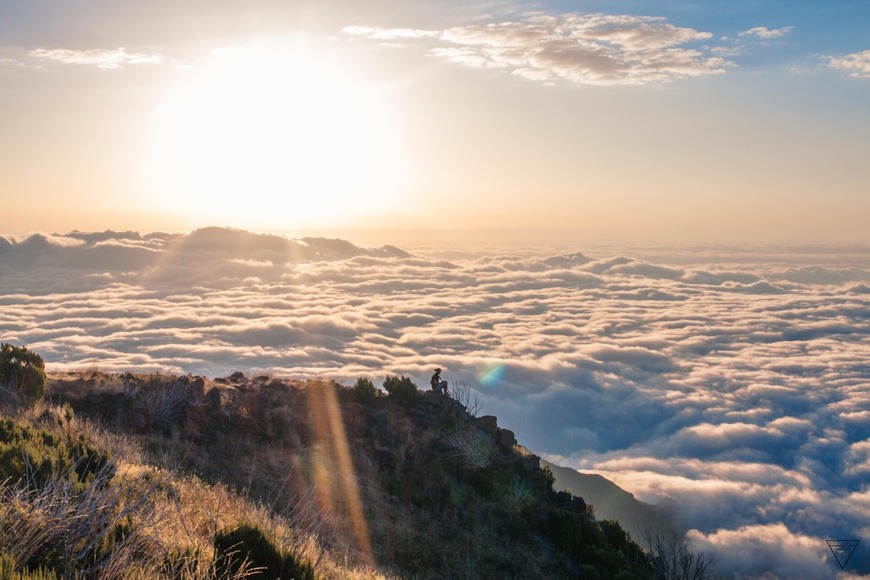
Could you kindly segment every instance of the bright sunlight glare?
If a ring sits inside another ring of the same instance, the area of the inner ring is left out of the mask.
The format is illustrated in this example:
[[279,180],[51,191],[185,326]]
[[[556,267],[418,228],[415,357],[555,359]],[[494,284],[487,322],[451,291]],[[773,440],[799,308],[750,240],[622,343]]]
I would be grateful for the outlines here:
[[170,210],[201,224],[229,221],[238,226],[285,228],[355,224],[383,205],[397,202],[393,196],[403,163],[398,161],[395,129],[382,95],[339,67],[298,48],[283,49],[246,47],[215,50],[208,65],[191,70],[158,110],[150,168],[153,185]]

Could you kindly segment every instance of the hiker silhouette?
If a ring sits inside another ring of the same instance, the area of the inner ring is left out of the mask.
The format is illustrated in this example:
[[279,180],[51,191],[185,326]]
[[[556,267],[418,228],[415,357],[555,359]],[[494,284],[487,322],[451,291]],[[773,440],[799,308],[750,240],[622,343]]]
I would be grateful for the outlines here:
[[441,392],[442,395],[447,395],[448,393],[447,389],[448,385],[447,381],[441,379],[440,375],[441,371],[441,368],[436,368],[435,371],[430,380],[431,387],[433,391],[437,392]]

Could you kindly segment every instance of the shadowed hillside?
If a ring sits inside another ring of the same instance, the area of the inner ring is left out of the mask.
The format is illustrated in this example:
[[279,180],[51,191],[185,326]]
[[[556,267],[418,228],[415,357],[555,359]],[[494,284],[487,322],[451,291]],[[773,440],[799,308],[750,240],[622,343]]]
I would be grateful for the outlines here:
[[[55,432],[61,445],[78,437],[113,457],[114,473],[101,484],[124,495],[156,481],[160,485],[143,495],[155,510],[174,504],[173,525],[165,529],[132,508],[114,507],[125,515],[125,537],[137,538],[142,574],[159,571],[166,577],[233,577],[232,554],[247,555],[247,567],[263,566],[267,577],[290,577],[283,565],[317,577],[486,578],[652,578],[646,556],[615,521],[597,521],[583,499],[552,490],[552,474],[491,416],[475,417],[456,399],[418,390],[408,378],[387,377],[383,391],[364,378],[349,388],[330,382],[302,382],[236,373],[226,378],[94,373],[49,375],[47,404],[13,414],[23,427]],[[12,556],[13,566],[70,570],[69,556],[49,541],[54,560],[41,561],[38,553]],[[90,557],[91,570],[107,569],[111,548]],[[246,546],[263,544],[270,550],[258,550]]]
[[541,462],[545,469],[549,469],[554,477],[553,489],[562,490],[583,498],[592,507],[597,518],[616,520],[634,538],[643,545],[644,537],[653,534],[672,536],[677,532],[669,519],[669,515],[657,506],[638,501],[632,494],[600,475],[581,473],[573,469],[556,465],[543,460]]

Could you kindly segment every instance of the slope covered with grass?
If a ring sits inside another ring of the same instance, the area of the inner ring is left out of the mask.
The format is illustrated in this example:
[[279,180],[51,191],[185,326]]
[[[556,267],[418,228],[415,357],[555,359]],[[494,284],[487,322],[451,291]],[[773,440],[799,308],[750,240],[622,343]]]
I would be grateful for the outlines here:
[[[21,572],[104,577],[231,578],[257,572],[263,577],[532,578],[645,578],[653,576],[645,554],[614,521],[598,521],[582,499],[552,491],[552,475],[492,416],[476,417],[454,398],[423,392],[404,377],[388,377],[382,391],[364,378],[351,387],[323,381],[294,381],[236,373],[226,378],[92,373],[49,375],[46,400],[27,410],[6,407],[11,429],[25,430],[65,451],[57,456],[72,457],[78,448],[104,460],[84,479],[72,475],[81,464],[59,464],[37,485],[27,477],[6,479],[0,504],[0,545],[7,565]],[[8,525],[23,512],[29,527]],[[70,521],[82,526],[70,534]]]

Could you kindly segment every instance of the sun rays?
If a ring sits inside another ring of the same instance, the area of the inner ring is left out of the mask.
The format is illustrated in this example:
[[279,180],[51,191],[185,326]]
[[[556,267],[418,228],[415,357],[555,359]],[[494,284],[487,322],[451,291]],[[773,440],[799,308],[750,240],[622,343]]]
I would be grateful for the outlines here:
[[306,391],[308,396],[308,404],[316,434],[316,445],[314,449],[314,480],[321,509],[325,512],[346,511],[353,528],[353,534],[357,544],[357,550],[366,564],[373,564],[373,559],[369,535],[360,497],[357,480],[334,385],[329,381],[310,385]]

